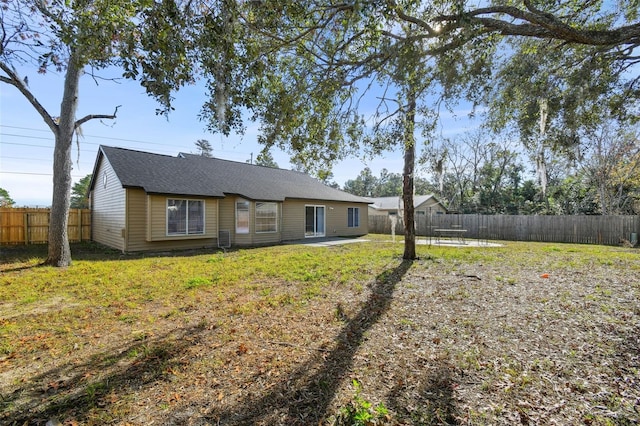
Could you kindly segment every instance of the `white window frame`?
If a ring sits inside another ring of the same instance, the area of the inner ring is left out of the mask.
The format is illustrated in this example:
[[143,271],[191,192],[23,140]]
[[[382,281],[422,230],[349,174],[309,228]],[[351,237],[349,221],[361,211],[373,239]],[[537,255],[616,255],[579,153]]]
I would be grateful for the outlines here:
[[350,228],[357,228],[360,226],[359,219],[360,214],[359,213],[359,207],[348,207],[347,212],[347,227]]
[[[205,200],[196,199],[170,198],[166,198],[166,208],[165,212],[166,216],[166,236],[180,236],[203,235],[206,233],[206,205]],[[185,228],[184,232],[169,232],[169,213],[171,206],[169,205],[171,201],[178,201],[186,203],[185,207],[186,211],[185,218]],[[191,203],[201,203],[202,207],[202,225],[201,230],[199,230],[192,232],[190,230],[189,218],[190,214],[189,205]]]
[[[235,224],[236,234],[249,234],[250,230],[250,213],[251,205],[249,201],[244,199],[238,198],[235,202]],[[239,221],[240,217],[239,212],[244,214],[246,210],[246,227],[242,226],[243,227],[239,226]],[[246,204],[246,209],[239,210],[238,207],[239,204]]]
[[[261,233],[278,233],[278,204],[275,202],[255,202],[255,212],[254,225],[256,234]],[[259,217],[259,210],[261,206],[268,206],[266,205],[274,207],[272,211],[275,215],[273,217],[273,229],[265,230],[260,230],[259,231],[260,227],[258,223],[259,219],[268,219],[271,217],[267,216],[263,217]]]

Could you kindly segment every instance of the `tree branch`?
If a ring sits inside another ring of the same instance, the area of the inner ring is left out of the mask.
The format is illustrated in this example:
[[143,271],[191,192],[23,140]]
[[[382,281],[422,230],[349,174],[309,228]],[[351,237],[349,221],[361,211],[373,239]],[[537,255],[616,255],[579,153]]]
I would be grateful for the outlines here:
[[[495,6],[475,9],[455,15],[439,15],[433,21],[455,23],[454,27],[462,28],[467,24],[477,24],[505,35],[525,36],[563,40],[569,42],[597,46],[611,46],[638,45],[640,41],[640,22],[607,30],[596,30],[585,28],[581,28],[570,23],[566,23],[552,14],[537,9],[525,1],[528,10],[524,10],[510,6]],[[522,23],[510,22],[499,17],[505,15]]]
[[5,72],[8,76],[0,76],[0,82],[12,85],[18,89],[28,101],[33,106],[53,132],[56,135],[58,131],[58,125],[42,104],[37,99],[30,91],[24,82],[16,72],[4,62],[0,62],[0,69]]
[[427,32],[429,36],[434,37],[438,35],[439,31],[433,28],[430,24],[423,20],[413,16],[407,14],[399,7],[395,1],[390,1],[389,4],[393,9],[398,18],[406,22],[414,24],[419,27],[423,29]]
[[86,122],[95,119],[116,119],[117,117],[117,112],[120,106],[122,105],[117,105],[114,112],[112,115],[98,114],[94,114],[88,115],[80,119],[75,122],[74,127],[76,129]]

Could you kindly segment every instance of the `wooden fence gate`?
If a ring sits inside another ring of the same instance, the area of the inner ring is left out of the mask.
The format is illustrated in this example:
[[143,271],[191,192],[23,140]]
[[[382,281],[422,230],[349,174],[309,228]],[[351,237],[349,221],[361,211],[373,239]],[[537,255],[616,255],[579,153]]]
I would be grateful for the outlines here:
[[[23,244],[47,244],[48,240],[50,209],[16,208],[4,208],[0,210],[0,245]],[[91,239],[91,211],[88,209],[71,209],[69,213],[68,233],[70,242],[79,242]]]

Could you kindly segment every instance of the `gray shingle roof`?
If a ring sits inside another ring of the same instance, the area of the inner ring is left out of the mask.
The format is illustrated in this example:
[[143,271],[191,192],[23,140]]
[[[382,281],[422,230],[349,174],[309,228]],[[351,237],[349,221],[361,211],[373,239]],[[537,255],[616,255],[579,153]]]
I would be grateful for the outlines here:
[[[403,206],[402,197],[371,197],[372,207],[379,210],[397,210],[399,206]],[[428,195],[418,195],[414,196],[414,207],[417,207],[432,198],[434,198],[433,194]]]
[[272,168],[189,154],[174,156],[163,155],[114,147],[101,146],[96,163],[96,168],[102,154],[108,160],[123,186],[142,188],[148,193],[194,196],[222,197],[235,194],[252,200],[281,201],[288,198],[368,203],[369,200],[332,188],[305,174],[290,170]]

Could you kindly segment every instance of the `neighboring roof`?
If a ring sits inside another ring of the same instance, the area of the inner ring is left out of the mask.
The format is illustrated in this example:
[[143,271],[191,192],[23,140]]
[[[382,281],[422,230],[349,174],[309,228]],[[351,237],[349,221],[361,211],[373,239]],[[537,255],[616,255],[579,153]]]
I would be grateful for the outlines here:
[[[369,197],[373,204],[369,207],[379,210],[398,210],[400,205],[402,207],[402,197]],[[435,203],[440,204],[433,194],[427,195],[416,195],[413,197],[414,203],[414,209],[430,199],[433,199]]]
[[174,156],[163,155],[114,147],[100,146],[90,187],[92,189],[97,178],[96,173],[100,162],[105,156],[124,188],[141,188],[148,193],[193,196],[222,197],[233,194],[254,200],[279,201],[289,198],[369,203],[367,199],[332,188],[303,173],[290,170],[266,167],[190,154],[181,154]]

